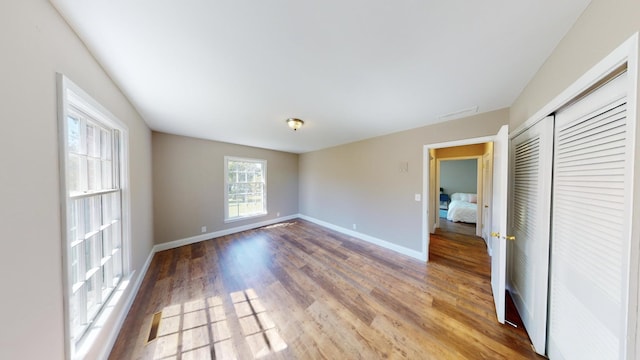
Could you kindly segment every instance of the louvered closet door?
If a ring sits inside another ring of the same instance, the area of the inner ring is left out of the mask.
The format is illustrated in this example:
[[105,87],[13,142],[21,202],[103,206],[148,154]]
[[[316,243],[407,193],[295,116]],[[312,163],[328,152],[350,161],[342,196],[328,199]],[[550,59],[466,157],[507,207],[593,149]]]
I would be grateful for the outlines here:
[[550,115],[511,140],[511,150],[513,166],[512,171],[513,184],[511,200],[511,227],[516,240],[509,243],[510,267],[510,290],[516,306],[536,351],[540,354],[546,354],[546,343],[548,286],[550,213],[552,160],[553,152],[553,125],[554,117]]
[[628,139],[628,120],[626,114],[626,91],[627,75],[624,73],[580,101],[557,113],[555,140],[552,221],[549,332],[549,354],[552,359],[619,359],[625,356],[628,280],[628,257],[630,246],[630,235],[628,215],[630,208],[631,176],[626,163],[632,142]]

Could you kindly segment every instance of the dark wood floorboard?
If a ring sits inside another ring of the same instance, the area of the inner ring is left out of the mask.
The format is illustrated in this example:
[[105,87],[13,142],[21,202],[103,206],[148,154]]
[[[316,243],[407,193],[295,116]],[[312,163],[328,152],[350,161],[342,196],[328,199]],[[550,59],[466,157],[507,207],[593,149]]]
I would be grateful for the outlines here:
[[[311,223],[299,219],[160,252],[155,255],[112,351],[109,359],[436,359],[537,359],[523,329],[499,324],[496,320],[490,284],[490,262],[483,239],[444,232],[431,236],[430,260],[428,264],[335,232]],[[147,343],[153,315],[162,312],[157,338]]]

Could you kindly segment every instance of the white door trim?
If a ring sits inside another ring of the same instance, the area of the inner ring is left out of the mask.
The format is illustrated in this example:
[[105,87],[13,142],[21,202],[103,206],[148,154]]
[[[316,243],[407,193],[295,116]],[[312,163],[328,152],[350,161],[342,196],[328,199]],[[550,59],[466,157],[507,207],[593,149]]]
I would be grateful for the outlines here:
[[[430,150],[434,149],[458,146],[469,145],[491,142],[494,140],[495,136],[487,136],[483,137],[479,137],[432,144],[423,145],[423,191],[422,228],[422,253],[426,255],[426,261],[429,262],[429,237],[430,233],[429,218],[429,205],[432,200],[429,195],[430,193],[429,183],[430,169]],[[439,209],[435,209],[436,212]]]

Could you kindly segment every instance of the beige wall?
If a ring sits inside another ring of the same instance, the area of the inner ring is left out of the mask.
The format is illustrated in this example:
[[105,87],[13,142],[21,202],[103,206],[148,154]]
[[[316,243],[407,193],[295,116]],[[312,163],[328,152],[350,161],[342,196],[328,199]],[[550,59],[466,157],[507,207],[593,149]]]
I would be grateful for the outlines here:
[[[201,234],[201,226],[207,226],[207,232],[214,232],[273,219],[280,213],[280,217],[298,214],[298,155],[294,154],[206,140],[153,132],[154,217],[156,244],[187,238]],[[268,216],[224,224],[224,156],[234,156],[267,160],[267,198]]]
[[[5,0],[0,3],[0,71],[2,78],[0,85],[0,165],[0,236],[2,247],[0,266],[2,277],[2,289],[0,299],[0,359],[62,359],[64,355],[64,334],[59,180],[56,87],[56,71],[65,74],[130,127],[130,166],[133,250],[132,265],[137,271],[141,268],[153,245],[151,178],[151,133],[135,110],[49,3],[44,0],[36,1]],[[114,324],[106,324],[107,329]]]
[[[596,64],[603,59],[632,35],[640,30],[640,1],[636,0],[593,0],[591,3],[517,99],[510,110],[510,124],[513,129],[526,121]],[[632,259],[637,260],[640,234],[640,217],[636,209],[633,215],[632,246]],[[640,204],[640,169],[637,159],[634,171],[636,189],[632,203]],[[636,338],[636,347],[640,346],[640,323],[634,333],[630,331],[629,338]],[[637,285],[638,281],[636,268],[632,267],[631,282]],[[640,146],[636,146],[635,158],[640,160]],[[631,292],[632,308],[638,294]],[[638,133],[640,127],[636,127],[636,144],[638,144]],[[636,348],[636,357],[640,351]],[[640,307],[637,315],[640,317]],[[629,354],[632,359],[635,354]],[[631,321],[630,326],[635,325]]]
[[523,123],[568,87],[587,71],[625,41],[634,33],[640,31],[640,1],[634,0],[593,0],[574,25],[516,100],[510,110],[510,124],[512,129]]
[[[423,194],[423,146],[442,142],[495,135],[501,126],[508,122],[508,109],[503,109],[467,118],[433,125],[358,142],[300,155],[300,213],[350,230],[355,223],[359,232],[417,251],[421,251],[422,218],[422,203],[414,201],[414,194]],[[408,162],[408,172],[400,172],[403,162]]]

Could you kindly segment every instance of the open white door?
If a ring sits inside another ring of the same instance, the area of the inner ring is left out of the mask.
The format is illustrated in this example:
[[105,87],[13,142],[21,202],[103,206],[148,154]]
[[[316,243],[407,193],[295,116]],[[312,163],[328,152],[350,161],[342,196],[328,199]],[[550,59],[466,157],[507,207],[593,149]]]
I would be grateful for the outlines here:
[[497,318],[500,323],[505,323],[506,268],[506,250],[507,228],[507,202],[509,149],[508,142],[508,125],[504,125],[499,131],[494,140],[493,183],[491,226],[491,279],[492,289],[496,310]]
[[551,181],[553,153],[553,139],[554,118],[552,114],[511,139],[510,147],[511,187],[509,213],[511,230],[518,240],[508,243],[509,269],[508,283],[510,294],[537,353],[542,355],[546,355],[547,330],[549,261],[551,197]]

